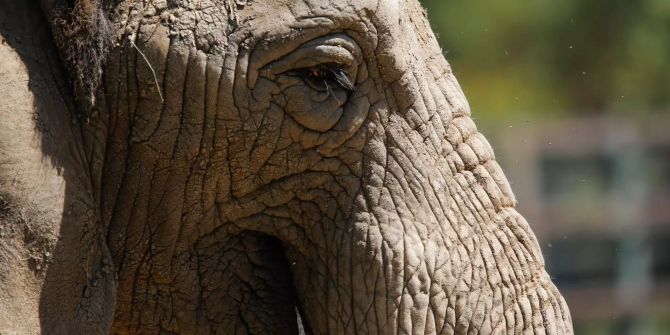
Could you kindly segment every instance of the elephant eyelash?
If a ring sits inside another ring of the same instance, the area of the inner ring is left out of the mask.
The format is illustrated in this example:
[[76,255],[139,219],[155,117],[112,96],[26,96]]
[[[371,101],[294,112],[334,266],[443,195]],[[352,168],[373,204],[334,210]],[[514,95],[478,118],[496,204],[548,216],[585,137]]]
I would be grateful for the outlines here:
[[292,70],[290,74],[300,77],[313,87],[317,88],[321,88],[326,91],[330,92],[333,89],[330,87],[337,87],[349,93],[353,92],[355,88],[354,85],[349,78],[345,70],[336,65],[330,64],[325,64],[316,66]]

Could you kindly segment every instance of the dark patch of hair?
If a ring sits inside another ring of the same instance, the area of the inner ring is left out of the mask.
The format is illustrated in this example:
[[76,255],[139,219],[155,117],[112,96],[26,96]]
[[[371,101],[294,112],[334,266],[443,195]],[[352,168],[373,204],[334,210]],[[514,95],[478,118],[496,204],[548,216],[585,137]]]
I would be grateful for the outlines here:
[[65,66],[69,73],[74,85],[75,94],[78,100],[90,106],[94,104],[96,91],[101,80],[103,68],[107,54],[112,44],[112,26],[105,13],[101,0],[69,0],[67,4],[56,9],[50,17],[55,43],[61,53]]

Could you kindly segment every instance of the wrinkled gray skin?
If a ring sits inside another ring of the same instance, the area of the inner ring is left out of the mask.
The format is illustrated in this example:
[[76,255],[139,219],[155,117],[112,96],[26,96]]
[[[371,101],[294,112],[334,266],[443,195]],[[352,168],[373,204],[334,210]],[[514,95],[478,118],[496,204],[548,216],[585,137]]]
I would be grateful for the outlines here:
[[[569,309],[546,273],[538,244],[526,221],[515,209],[515,199],[487,141],[476,129],[463,94],[432,33],[422,8],[416,0],[284,1],[173,0],[97,2],[77,1],[81,24],[108,27],[110,47],[106,54],[104,28],[68,33],[58,18],[68,14],[67,3],[1,0],[0,63],[0,229],[0,332],[59,334],[296,334],[298,313],[308,334],[572,334]],[[334,81],[332,72],[347,77]]]

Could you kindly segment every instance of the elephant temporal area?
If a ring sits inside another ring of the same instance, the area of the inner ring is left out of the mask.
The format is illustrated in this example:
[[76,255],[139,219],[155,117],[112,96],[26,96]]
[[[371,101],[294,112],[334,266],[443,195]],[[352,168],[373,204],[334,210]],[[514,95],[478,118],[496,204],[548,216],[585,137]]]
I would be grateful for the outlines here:
[[[568,308],[547,274],[537,241],[523,217],[514,209],[516,200],[488,142],[477,130],[463,94],[431,30],[423,9],[415,0],[353,1],[185,1],[77,1],[74,7],[93,13],[84,23],[106,26],[92,33],[108,34],[97,39],[52,18],[52,28],[66,68],[73,78],[80,112],[81,142],[95,215],[96,233],[72,233],[97,251],[90,268],[79,274],[83,290],[57,290],[70,285],[72,274],[64,275],[68,266],[48,268],[41,298],[40,320],[43,331],[53,333],[196,334],[298,334],[298,328],[313,334],[572,334]],[[94,53],[68,47],[64,36],[98,42],[76,44],[94,49]],[[54,252],[67,253],[69,246],[61,241]],[[57,308],[58,301],[72,302],[72,308]]]

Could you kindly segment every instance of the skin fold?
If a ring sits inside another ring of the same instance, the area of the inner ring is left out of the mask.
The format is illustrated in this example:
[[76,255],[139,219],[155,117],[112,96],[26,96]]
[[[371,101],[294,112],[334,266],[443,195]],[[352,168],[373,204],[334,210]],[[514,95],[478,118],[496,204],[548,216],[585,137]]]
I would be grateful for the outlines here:
[[[0,113],[0,233],[8,231],[0,245],[0,330],[50,334],[297,334],[299,326],[306,334],[573,334],[568,307],[547,274],[538,243],[524,218],[515,210],[516,200],[488,142],[473,123],[467,102],[431,30],[423,9],[416,0],[298,1],[159,0],[147,1],[44,1],[19,5],[14,14],[0,17],[2,38],[0,73],[16,80],[2,88],[18,92]],[[33,17],[36,37],[21,35]]]

